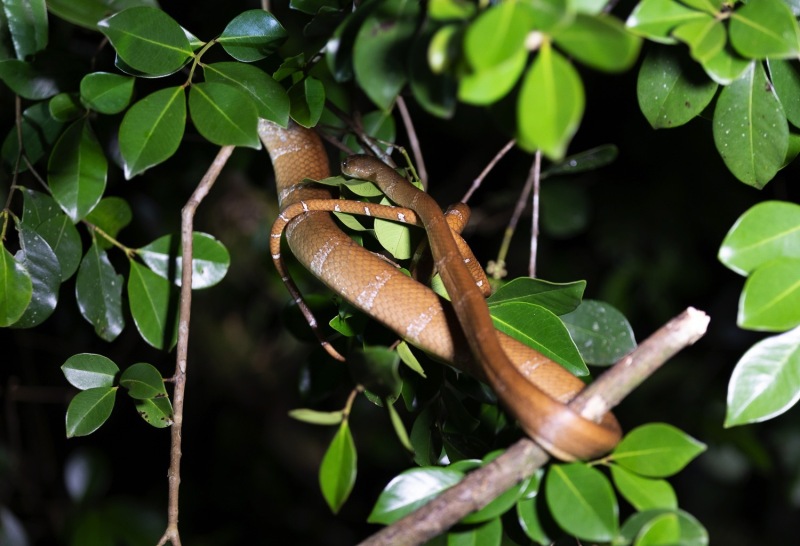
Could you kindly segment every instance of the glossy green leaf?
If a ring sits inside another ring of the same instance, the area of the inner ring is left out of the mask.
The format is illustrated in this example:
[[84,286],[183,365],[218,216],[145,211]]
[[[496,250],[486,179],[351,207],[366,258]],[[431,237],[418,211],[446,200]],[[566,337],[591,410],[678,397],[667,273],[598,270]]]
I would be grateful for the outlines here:
[[426,405],[419,413],[414,420],[410,433],[409,438],[414,451],[413,461],[420,466],[432,466],[436,464],[439,459],[441,448],[440,443],[434,429],[436,425],[436,413],[437,411],[433,405]]
[[150,76],[164,76],[175,72],[185,65],[193,54],[188,38],[178,23],[162,10],[156,8],[143,6],[129,8],[99,22],[98,27],[108,38],[119,56],[126,64],[134,69]]
[[542,502],[542,497],[537,496],[529,498],[524,498],[517,503],[516,509],[517,521],[527,537],[534,541],[535,544],[551,544],[552,540],[545,529],[545,527],[539,517],[537,506]]
[[424,467],[407,470],[398,475],[390,481],[381,493],[372,511],[368,517],[368,523],[390,524],[419,508],[437,496],[442,492],[460,481],[464,477],[464,472],[448,467]]
[[493,322],[496,328],[554,360],[575,375],[580,376],[588,375],[588,371],[581,357],[579,352],[562,321],[550,311],[539,305],[517,301],[509,301],[492,306],[491,310]]
[[556,45],[566,52],[569,56],[590,67],[608,72],[619,72],[629,69],[637,59],[641,44],[641,39],[627,31],[622,22],[612,16],[603,14],[593,16],[579,14],[571,24],[557,31],[553,36]]
[[[199,232],[193,232],[192,256],[192,289],[199,289],[205,288],[218,284],[226,274],[230,265],[230,256],[225,246],[211,235]],[[182,248],[180,242],[171,235],[166,235],[137,250],[138,254],[151,270],[166,279],[172,279],[177,286],[181,285],[182,265]]]
[[56,120],[63,122],[73,121],[85,113],[84,109],[75,95],[70,93],[59,93],[50,99],[48,106],[51,117]]
[[193,124],[201,135],[212,143],[222,146],[228,145],[243,146],[259,149],[261,144],[257,134],[258,113],[255,105],[246,92],[237,87],[215,82],[202,82],[192,86],[189,93],[189,107]]
[[409,453],[413,453],[414,450],[412,446],[404,423],[394,406],[394,403],[386,401],[388,402],[384,404],[387,409],[392,427],[399,442]]
[[63,212],[52,197],[43,193],[25,188],[23,191],[24,195],[22,223],[34,229],[49,245],[56,255],[61,269],[61,281],[68,279],[77,271],[83,254],[81,238],[74,224]]
[[680,471],[692,460],[706,449],[705,445],[674,427],[661,423],[653,423],[646,425],[640,426],[627,433],[612,452],[612,459],[622,467],[630,471],[645,477],[661,478],[670,476]]
[[286,31],[277,19],[270,12],[260,9],[253,9],[241,13],[231,20],[217,40],[229,55],[240,61],[249,62],[260,60],[274,53],[286,39],[288,35]]
[[121,301],[124,281],[122,276],[117,274],[109,260],[105,251],[95,242],[89,249],[81,262],[76,281],[76,295],[78,306],[83,317],[94,326],[97,335],[107,341],[112,341],[117,337],[124,327],[125,323]]
[[99,202],[105,189],[108,164],[102,149],[87,120],[79,120],[68,127],[56,143],[48,161],[48,184],[54,198],[74,223],[86,216]]
[[609,481],[600,471],[583,463],[554,464],[549,469],[545,483],[545,497],[553,517],[560,527],[570,534],[578,538],[590,541],[609,542],[617,532],[618,524],[618,505]]
[[788,148],[788,125],[779,100],[768,83],[761,63],[754,62],[740,78],[721,90],[714,113],[713,132],[715,145],[729,170],[742,182],[760,188],[769,182],[782,165]]
[[27,62],[14,59],[0,60],[0,79],[15,93],[26,99],[33,100],[42,100],[56,95],[59,91],[58,84],[51,74],[40,70]]
[[147,363],[137,363],[128,367],[122,374],[120,378],[120,386],[125,387],[132,398],[140,400],[163,397],[167,397],[167,394],[161,374],[155,367]]
[[720,14],[725,8],[728,0],[680,0],[686,5],[695,9],[711,14]]
[[265,72],[256,66],[235,62],[220,62],[203,66],[204,74],[207,81],[222,83],[238,87],[247,94],[256,106],[259,118],[270,120],[282,126],[287,126],[289,115],[289,100],[285,89]]
[[665,480],[640,476],[617,465],[611,465],[610,468],[613,481],[616,488],[620,493],[636,510],[641,511],[656,508],[667,508],[678,509],[677,497],[671,485]]
[[45,0],[3,0],[3,8],[5,16],[5,21],[18,59],[24,60],[25,58],[45,49],[48,42],[48,24],[46,4]]
[[173,425],[173,410],[172,405],[168,397],[161,397],[135,400],[135,407],[138,414],[149,424],[157,428],[165,428]]
[[796,127],[800,127],[800,64],[797,60],[787,61],[775,59],[768,59],[768,67],[771,82],[780,101],[787,119],[790,123]]
[[583,85],[577,72],[570,62],[544,42],[535,60],[525,76],[519,96],[517,117],[518,125],[518,140],[521,147],[531,152],[539,150],[551,160],[559,160],[564,156],[569,142],[579,126],[583,113],[585,103]]
[[117,374],[119,370],[118,366],[111,360],[103,355],[88,353],[82,353],[71,356],[61,367],[61,369],[69,383],[80,390],[85,390],[93,388],[107,387],[112,387]]
[[348,355],[348,366],[354,381],[364,386],[367,390],[381,398],[395,399],[399,394],[401,386],[401,380],[398,373],[399,363],[399,357],[396,352],[385,347],[375,346],[357,350]]
[[432,19],[439,20],[465,20],[473,16],[476,10],[475,4],[464,0],[431,0],[427,5],[428,14]]
[[54,14],[60,18],[90,30],[97,30],[97,23],[106,17],[129,7],[142,6],[158,7],[158,0],[82,0],[78,1],[72,0],[47,0],[47,7]]
[[0,327],[12,325],[22,316],[32,299],[33,287],[31,277],[21,263],[16,260],[4,246],[0,246]]
[[[24,110],[21,118],[22,146],[29,161],[34,164],[40,160],[52,147],[61,133],[64,124],[51,116],[46,102],[39,102]],[[15,166],[20,151],[19,146],[19,140],[16,127],[12,127],[4,141],[2,148],[2,157],[9,166]],[[27,166],[22,161],[19,167],[21,172],[27,170]]]
[[779,258],[800,258],[800,206],[794,203],[779,201],[764,201],[753,206],[739,217],[724,238],[717,257],[725,266],[742,275],[747,275],[763,264]]
[[338,83],[353,79],[353,46],[365,20],[369,16],[381,6],[382,0],[366,0],[359,5],[359,9],[352,11],[336,29],[326,44],[326,58],[328,69]]
[[634,32],[654,41],[667,44],[675,43],[675,39],[671,37],[671,31],[677,26],[685,23],[704,18],[704,14],[693,9],[676,0],[643,0],[638,2],[626,21],[626,26]]
[[525,50],[525,40],[533,25],[533,15],[529,4],[521,2],[504,2],[488,6],[468,28],[464,37],[464,56],[471,67],[478,72],[495,67],[518,56],[520,50]]
[[[642,540],[641,544],[665,546],[666,545],[695,546],[705,546],[709,544],[709,539],[707,531],[693,516],[681,510],[655,509],[637,513],[630,517],[621,528],[618,539],[620,544],[640,544],[639,540]],[[663,537],[665,532],[670,532],[675,529],[678,534],[670,534],[665,541],[656,541],[656,535]],[[677,519],[677,529],[669,520]],[[665,529],[665,520],[670,528]]]
[[737,323],[740,328],[762,331],[781,332],[800,325],[800,259],[778,258],[760,266],[751,273],[746,282],[740,298]]
[[349,496],[355,483],[357,471],[357,454],[348,421],[343,421],[327,449],[320,466],[319,475],[320,486],[323,496],[333,513],[337,513]]
[[736,365],[730,379],[727,397],[726,427],[767,420],[783,413],[795,405],[800,396],[800,380],[796,372],[800,364],[800,328],[795,328],[783,334],[767,338],[755,344],[744,354]]
[[291,410],[288,415],[297,420],[308,423],[318,425],[339,425],[344,420],[344,412],[340,410],[327,412],[304,408]]
[[376,238],[383,248],[391,254],[395,259],[400,260],[409,259],[413,252],[411,230],[409,226],[396,222],[376,218],[374,222],[374,229]]
[[783,0],[760,0],[756,2],[748,2],[732,13],[729,28],[730,39],[733,46],[743,56],[758,59],[796,57],[800,51],[800,28],[790,9]]
[[528,477],[494,499],[482,508],[464,517],[460,522],[469,524],[488,522],[498,518],[514,507],[517,501],[521,499],[530,486],[531,481],[536,478]]
[[510,302],[521,302],[539,305],[546,308],[556,315],[562,315],[575,310],[581,302],[586,285],[586,281],[577,281],[569,283],[556,283],[528,277],[519,277],[502,286],[487,299],[487,303],[490,309],[499,304]]
[[186,103],[184,90],[180,85],[159,90],[136,102],[126,113],[121,124],[119,134],[119,147],[124,164],[125,178],[129,179],[166,160],[175,153],[183,137],[186,119]]
[[672,48],[652,48],[645,57],[640,68],[637,81],[637,95],[639,106],[646,119],[654,129],[676,127],[684,124],[698,116],[710,102],[716,93],[718,86],[715,82],[705,77],[698,69]]
[[517,54],[505,61],[489,68],[461,75],[457,94],[459,99],[463,102],[476,105],[487,105],[495,102],[509,93],[518,81],[524,70],[528,59],[528,54],[526,50],[520,49]]
[[455,54],[451,52],[458,39],[457,29],[456,25],[448,25],[435,32],[432,27],[427,27],[423,34],[412,42],[409,58],[409,86],[417,102],[428,112],[440,118],[449,118],[453,115],[456,105],[457,82],[454,76],[447,71],[451,62],[455,59]]
[[500,518],[496,518],[481,524],[464,528],[458,528],[451,530],[447,533],[447,546],[500,546],[503,538],[503,527]]
[[20,249],[15,258],[25,269],[30,277],[32,285],[32,296],[29,304],[23,313],[13,326],[19,328],[31,328],[40,324],[53,313],[57,305],[61,280],[61,269],[57,256],[44,238],[33,229],[28,227],[24,224],[17,224],[19,236]]
[[178,303],[177,295],[170,281],[158,275],[143,265],[131,260],[127,291],[131,314],[138,330],[145,341],[152,346],[158,349],[170,350],[177,341]]
[[690,47],[690,53],[692,58],[702,63],[712,58],[720,52],[725,46],[727,35],[725,27],[721,21],[715,17],[708,15],[707,17],[680,25],[673,31],[672,35],[685,43]]
[[417,26],[416,18],[420,8],[417,2],[405,0],[385,0],[365,19],[355,39],[353,54],[353,68],[357,82],[369,98],[379,107],[385,110],[389,110],[408,79],[404,64],[397,61],[396,52],[406,50],[409,46]]
[[66,432],[68,438],[88,435],[96,431],[109,417],[113,409],[117,387],[95,387],[77,393],[68,406],[66,414]]
[[637,346],[632,328],[623,314],[608,303],[592,300],[584,300],[576,310],[568,314],[561,316],[585,362],[595,365],[612,365]]
[[420,375],[421,377],[425,378],[426,374],[419,361],[411,350],[407,342],[403,341],[397,344],[396,350],[402,362],[409,368]]
[[719,52],[708,59],[702,62],[702,66],[708,76],[714,81],[720,85],[728,85],[740,78],[749,67],[752,61],[739,55],[733,49],[728,41],[725,46]]
[[83,77],[80,84],[80,95],[83,102],[88,108],[104,114],[115,114],[124,110],[129,104],[133,95],[134,78],[103,72],[94,72]]
[[577,174],[598,169],[615,161],[618,155],[618,148],[612,144],[605,144],[568,156],[559,162],[554,163],[550,165],[542,171],[542,179],[558,175]]
[[308,77],[289,88],[288,94],[291,116],[298,124],[309,128],[315,126],[322,115],[326,99],[325,88],[322,82],[312,77]]
[[[129,204],[122,197],[104,197],[93,210],[86,216],[86,221],[103,231],[109,237],[116,238],[119,231],[128,225],[132,219],[132,212]],[[104,237],[98,236],[98,244],[103,248],[107,248],[111,246],[111,242]]]

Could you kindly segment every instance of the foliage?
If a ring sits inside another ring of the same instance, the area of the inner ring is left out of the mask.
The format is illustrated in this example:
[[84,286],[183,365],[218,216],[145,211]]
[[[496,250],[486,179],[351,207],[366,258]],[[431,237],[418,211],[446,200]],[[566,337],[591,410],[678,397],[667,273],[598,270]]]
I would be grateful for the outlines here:
[[[725,166],[739,181],[761,190],[799,153],[800,33],[795,4],[778,0],[751,1],[641,0],[623,17],[601,1],[532,0],[479,3],[450,0],[367,0],[354,7],[343,0],[294,0],[285,21],[265,10],[246,10],[220,24],[216,37],[196,36],[151,0],[2,0],[6,38],[0,51],[0,78],[20,105],[15,125],[3,142],[1,155],[12,180],[0,219],[0,327],[37,329],[65,303],[60,287],[73,282],[77,312],[104,342],[116,342],[132,321],[139,338],[157,351],[170,352],[177,342],[182,251],[176,234],[162,233],[141,246],[123,242],[120,234],[144,213],[109,189],[110,175],[148,186],[151,172],[200,139],[216,145],[259,149],[258,119],[331,128],[354,149],[358,146],[344,123],[356,112],[366,134],[383,143],[396,141],[395,109],[401,97],[411,97],[427,115],[449,120],[465,105],[490,111],[500,132],[514,137],[521,150],[541,153],[551,164],[543,174],[554,178],[598,167],[611,159],[608,149],[567,155],[584,118],[587,98],[586,74],[617,74],[634,68],[644,43],[650,42],[638,68],[637,99],[642,113],[653,129],[674,128],[703,117],[712,119],[712,141]],[[487,387],[475,380],[438,367],[404,343],[390,350],[359,313],[340,303],[329,324],[347,354],[352,383],[347,401],[341,409],[302,408],[291,415],[308,423],[338,427],[319,466],[319,489],[332,512],[341,511],[356,484],[358,435],[352,424],[356,396],[386,409],[392,435],[419,467],[403,471],[383,489],[368,520],[389,525],[495,457],[493,449],[520,435]],[[500,544],[515,529],[535,543],[550,543],[564,533],[586,541],[616,544],[708,544],[703,525],[681,508],[667,478],[681,470],[706,447],[674,427],[653,423],[631,431],[611,454],[601,461],[552,465],[471,515],[440,541]],[[725,266],[746,277],[737,322],[741,328],[778,333],[753,345],[736,365],[729,388],[726,427],[765,420],[788,410],[798,400],[797,367],[799,337],[800,208],[791,202],[767,201],[746,211],[723,240],[718,256]],[[488,301],[496,326],[584,377],[592,365],[611,365],[635,346],[632,327],[610,303],[584,298],[585,281],[560,284],[522,277],[503,284]],[[135,363],[122,370],[108,357],[85,352],[67,357],[61,369],[68,383],[78,389],[65,413],[67,437],[90,435],[109,419],[121,385],[146,423],[158,428],[171,426],[174,415],[161,370],[146,362]],[[66,77],[50,54],[50,27],[55,19],[89,33],[97,47],[106,40],[115,58],[95,70],[73,61]],[[420,235],[389,222],[338,215],[359,240],[402,261],[412,256]],[[232,264],[228,250],[213,234],[193,233],[192,290],[208,289],[222,282]],[[381,199],[370,185],[327,179],[349,198]],[[4,537],[19,527],[13,514],[2,511]],[[615,488],[630,506],[622,521]]]

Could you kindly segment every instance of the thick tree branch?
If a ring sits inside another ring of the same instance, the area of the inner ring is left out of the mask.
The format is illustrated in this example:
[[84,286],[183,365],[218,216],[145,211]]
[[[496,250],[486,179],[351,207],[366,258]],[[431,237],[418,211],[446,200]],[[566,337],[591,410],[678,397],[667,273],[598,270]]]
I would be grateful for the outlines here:
[[[362,542],[360,546],[410,546],[422,544],[446,531],[468,514],[481,508],[513,486],[531,475],[548,461],[549,457],[535,442],[527,438],[518,441],[491,463],[469,474],[461,481],[424,506],[390,526],[386,527]],[[707,314],[693,308],[689,308],[657,331],[580,393],[569,405],[587,418],[596,419],[615,406],[672,356],[704,335],[709,321]]]

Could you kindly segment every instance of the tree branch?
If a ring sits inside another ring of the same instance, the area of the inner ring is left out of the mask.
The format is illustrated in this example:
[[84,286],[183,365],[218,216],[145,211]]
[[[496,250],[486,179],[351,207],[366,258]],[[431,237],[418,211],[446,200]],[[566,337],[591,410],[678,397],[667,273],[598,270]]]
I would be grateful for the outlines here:
[[[461,481],[419,509],[361,542],[359,546],[412,546],[421,544],[439,535],[460,521],[464,516],[485,506],[495,498],[531,475],[548,461],[549,455],[530,439],[526,438],[518,441],[492,462],[468,475]],[[657,331],[580,393],[568,404],[588,419],[598,419],[608,410],[615,406],[672,356],[704,335],[710,320],[706,314],[693,308],[688,308]]]

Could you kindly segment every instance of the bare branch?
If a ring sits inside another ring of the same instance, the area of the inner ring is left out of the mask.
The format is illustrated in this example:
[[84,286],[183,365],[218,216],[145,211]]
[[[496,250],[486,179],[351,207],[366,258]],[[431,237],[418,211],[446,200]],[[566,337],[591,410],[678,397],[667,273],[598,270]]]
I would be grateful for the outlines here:
[[461,202],[467,203],[471,196],[480,186],[487,175],[494,167],[500,159],[505,156],[508,151],[517,143],[513,138],[501,149],[487,165],[479,175],[473,182],[471,186],[462,198]]
[[398,95],[396,103],[405,127],[409,140],[410,145],[415,158],[415,162],[418,172],[419,178],[424,188],[428,188],[428,177],[424,159],[415,128],[403,97]]

